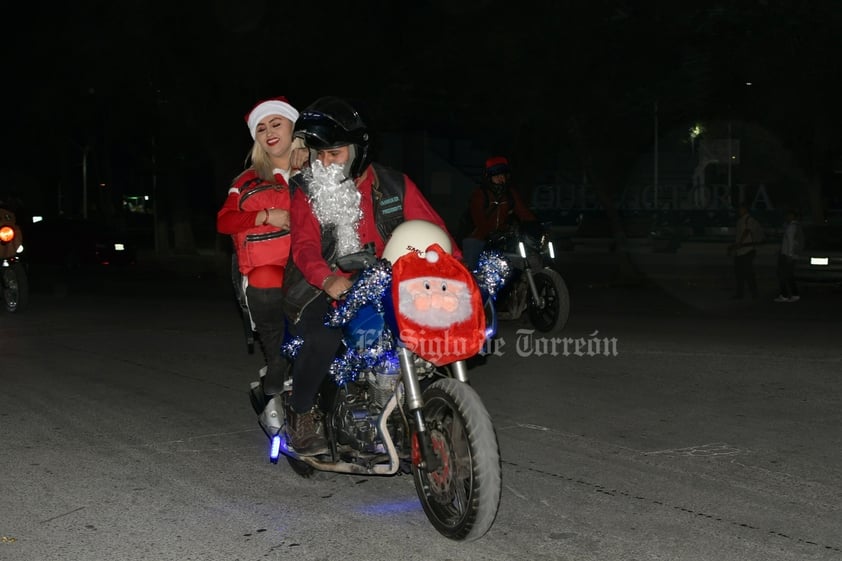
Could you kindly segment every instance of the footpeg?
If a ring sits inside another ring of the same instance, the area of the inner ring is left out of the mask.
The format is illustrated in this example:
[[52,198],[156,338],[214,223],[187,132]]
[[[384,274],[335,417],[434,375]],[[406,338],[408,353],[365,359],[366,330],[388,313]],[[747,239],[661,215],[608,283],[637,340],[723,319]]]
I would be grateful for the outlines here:
[[259,416],[259,421],[267,435],[271,437],[279,433],[283,425],[284,419],[280,395],[271,398]]

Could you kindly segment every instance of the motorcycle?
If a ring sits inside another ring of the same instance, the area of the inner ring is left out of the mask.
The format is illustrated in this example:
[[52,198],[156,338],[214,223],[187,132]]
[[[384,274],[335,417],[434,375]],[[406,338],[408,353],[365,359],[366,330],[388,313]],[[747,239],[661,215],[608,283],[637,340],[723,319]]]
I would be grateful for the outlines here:
[[19,312],[26,308],[29,298],[29,287],[25,263],[20,259],[24,248],[21,228],[17,225],[15,213],[5,208],[0,208],[0,289],[2,289],[2,299],[5,310],[12,313]]
[[[358,274],[353,286],[328,316],[327,323],[342,330],[343,344],[322,387],[319,404],[324,414],[324,435],[330,446],[328,455],[301,456],[290,446],[287,425],[291,387],[264,404],[260,382],[251,383],[251,399],[261,427],[270,439],[269,458],[274,464],[283,455],[296,474],[310,478],[316,471],[385,476],[411,474],[419,500],[430,523],[445,537],[459,541],[474,541],[487,533],[495,520],[501,496],[501,462],[495,427],[479,395],[469,383],[465,358],[451,362],[425,343],[423,329],[415,339],[400,321],[403,300],[399,301],[391,289],[400,259],[386,258],[396,245],[406,247],[399,230],[418,220],[400,224],[389,240],[382,259],[376,259],[372,248],[338,259],[340,269]],[[469,321],[482,321],[480,341],[468,353],[478,353],[483,342],[497,331],[492,298],[505,280],[506,264],[502,262],[475,279],[480,295]],[[295,340],[284,344],[284,352],[294,361]],[[411,247],[436,248],[416,241]],[[475,278],[459,263],[468,277]]]
[[545,228],[538,222],[516,223],[507,230],[493,234],[487,241],[485,251],[499,252],[512,266],[512,279],[500,296],[499,312],[500,319],[519,319],[525,310],[535,330],[546,333],[556,333],[563,330],[569,318],[570,300],[568,288],[563,278],[553,267],[555,263],[555,253],[554,246]]

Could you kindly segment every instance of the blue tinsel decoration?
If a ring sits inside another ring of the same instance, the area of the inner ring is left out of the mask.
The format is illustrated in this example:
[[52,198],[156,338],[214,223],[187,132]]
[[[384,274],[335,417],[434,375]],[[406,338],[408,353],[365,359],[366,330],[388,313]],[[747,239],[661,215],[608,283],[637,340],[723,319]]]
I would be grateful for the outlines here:
[[512,269],[510,263],[501,253],[491,250],[484,250],[480,255],[477,267],[473,272],[480,289],[492,297],[494,297],[509,279],[512,273]]
[[303,339],[299,336],[293,338],[285,341],[282,345],[280,350],[282,355],[289,360],[294,360],[300,350],[303,343]]
[[[388,260],[380,259],[373,265],[361,272],[360,276],[352,286],[346,298],[326,315],[325,324],[331,327],[340,327],[346,325],[364,306],[372,305],[378,313],[383,313],[383,297],[392,280],[391,264]],[[384,327],[384,331],[376,342],[368,348],[346,347],[344,354],[333,361],[330,367],[329,374],[335,383],[342,385],[353,381],[359,373],[376,367],[382,364],[397,360],[393,336],[388,327]],[[512,274],[511,265],[501,253],[488,250],[481,253],[477,267],[473,272],[479,287],[483,292],[493,297],[500,291]],[[300,347],[302,341],[298,338],[289,344],[289,351],[293,357]]]
[[338,327],[347,324],[357,313],[360,309],[370,304],[379,312],[383,313],[383,296],[391,281],[391,265],[389,261],[384,259],[379,259],[375,264],[363,270],[358,279],[354,282],[345,299],[341,301],[337,307],[327,313],[325,322],[327,326]]
[[348,347],[342,356],[334,359],[329,370],[330,375],[336,384],[341,385],[355,380],[359,373],[375,368],[381,364],[396,361],[397,357],[394,347],[394,339],[390,330],[386,328],[377,343],[369,348]]
[[[380,258],[375,264],[362,271],[358,279],[354,282],[345,299],[326,315],[325,324],[331,327],[340,327],[345,325],[358,314],[361,309],[370,305],[379,313],[383,313],[383,297],[391,282],[391,262]],[[390,330],[386,326],[379,339],[367,348],[346,347],[344,354],[333,361],[329,370],[330,377],[340,386],[353,380],[358,374],[386,360],[388,353],[393,352],[394,339]]]

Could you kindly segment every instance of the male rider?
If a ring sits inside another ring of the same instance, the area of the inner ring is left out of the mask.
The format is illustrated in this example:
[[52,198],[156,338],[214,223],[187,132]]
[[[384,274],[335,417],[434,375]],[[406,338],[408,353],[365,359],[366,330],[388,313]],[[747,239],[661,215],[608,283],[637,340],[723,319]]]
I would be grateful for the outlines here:
[[472,192],[469,204],[469,208],[473,229],[468,236],[461,241],[465,264],[469,270],[475,269],[480,255],[489,236],[493,233],[508,229],[513,219],[517,218],[523,222],[537,221],[537,217],[526,205],[517,191],[510,184],[511,172],[507,158],[500,156],[494,156],[486,159],[482,181]]
[[[292,371],[293,387],[290,405],[290,444],[299,455],[315,455],[327,452],[327,444],[322,434],[321,414],[316,403],[319,388],[340,345],[341,330],[324,326],[325,312],[353,285],[347,275],[335,267],[335,257],[358,251],[371,241],[379,258],[392,230],[405,220],[420,219],[435,223],[446,231],[444,222],[411,180],[404,174],[369,161],[369,132],[359,113],[344,99],[324,96],[302,112],[296,124],[295,136],[303,139],[310,150],[310,166],[296,177],[291,205],[291,242],[293,262],[300,274],[287,274],[286,281],[288,323],[291,333],[303,340],[294,360]],[[452,243],[456,259],[461,257],[456,245]]]

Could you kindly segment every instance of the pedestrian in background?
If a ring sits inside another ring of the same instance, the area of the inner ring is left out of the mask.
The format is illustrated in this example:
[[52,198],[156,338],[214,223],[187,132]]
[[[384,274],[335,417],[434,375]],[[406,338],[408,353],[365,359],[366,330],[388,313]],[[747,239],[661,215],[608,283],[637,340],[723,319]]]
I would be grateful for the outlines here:
[[747,286],[752,298],[756,299],[758,295],[756,277],[754,267],[754,262],[756,255],[756,246],[762,242],[764,237],[763,230],[759,222],[751,215],[747,204],[741,203],[738,208],[738,217],[735,230],[735,242],[729,246],[729,253],[733,255],[736,286],[735,294],[731,299],[742,299],[744,295],[744,288]]
[[780,293],[773,301],[778,302],[795,302],[800,300],[797,284],[795,278],[795,261],[803,247],[804,235],[797,214],[794,210],[788,210],[785,215],[785,223],[777,265],[777,275],[780,287]]

